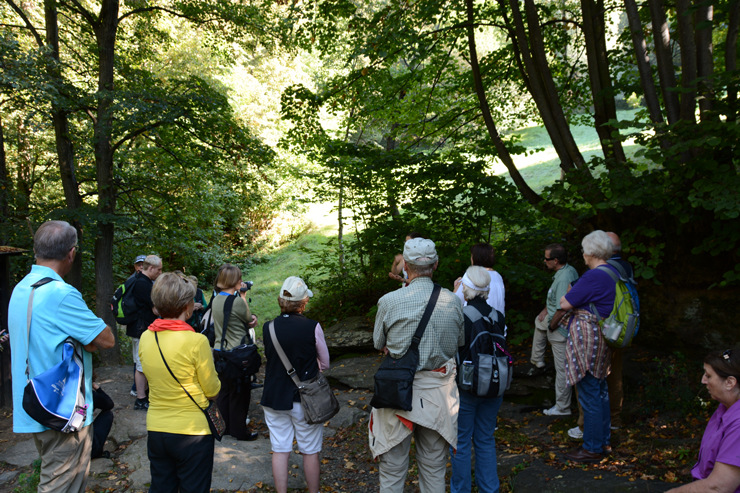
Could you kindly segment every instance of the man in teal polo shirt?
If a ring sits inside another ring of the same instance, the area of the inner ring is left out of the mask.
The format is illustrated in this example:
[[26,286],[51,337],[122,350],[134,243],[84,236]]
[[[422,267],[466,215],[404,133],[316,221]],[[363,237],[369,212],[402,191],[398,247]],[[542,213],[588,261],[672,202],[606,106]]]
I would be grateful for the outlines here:
[[[36,262],[31,271],[14,289],[10,300],[8,321],[12,353],[13,431],[17,433],[32,433],[41,458],[41,472],[38,492],[84,492],[88,475],[92,442],[93,401],[92,394],[92,350],[112,348],[115,342],[111,329],[88,308],[78,290],[67,284],[62,279],[71,269],[78,246],[76,230],[65,221],[48,221],[39,227],[34,237],[34,250]],[[63,433],[48,429],[29,417],[22,407],[23,392],[28,380],[25,374],[27,357],[34,376],[48,370],[62,360],[63,342],[70,336],[84,345],[83,355],[87,412],[85,426],[76,433]],[[31,285],[47,277],[54,280],[35,289],[33,302],[30,335],[27,331],[27,313],[29,298],[32,290]]]
[[548,292],[546,306],[536,318],[531,360],[532,364],[538,367],[544,367],[544,357],[547,341],[551,344],[553,353],[556,372],[555,392],[556,396],[556,402],[554,406],[543,411],[546,416],[571,415],[571,388],[566,385],[565,364],[565,349],[567,334],[564,328],[558,328],[558,323],[565,313],[560,307],[559,302],[561,297],[566,294],[571,283],[579,277],[576,270],[568,264],[567,250],[560,244],[554,243],[546,246],[544,261],[547,268],[555,273],[552,284]]

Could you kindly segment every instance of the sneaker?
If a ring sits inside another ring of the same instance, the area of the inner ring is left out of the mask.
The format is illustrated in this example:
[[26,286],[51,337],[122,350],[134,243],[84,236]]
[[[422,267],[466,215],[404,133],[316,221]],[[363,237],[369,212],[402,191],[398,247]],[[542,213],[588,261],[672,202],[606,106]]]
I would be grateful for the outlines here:
[[615,426],[616,425],[611,425],[610,428],[613,431],[619,430],[621,427],[617,425]]
[[134,410],[147,410],[149,406],[149,401],[146,399],[138,399],[138,397],[135,401],[134,406]]
[[135,397],[137,396],[136,387],[135,381],[132,385],[130,392],[131,395]]
[[579,426],[577,426],[573,428],[568,430],[568,435],[572,438],[578,440],[584,439],[583,438],[583,433]]
[[558,408],[556,404],[555,406],[552,407],[548,409],[543,410],[543,414],[549,416],[566,416],[571,415],[571,410],[569,409],[565,409],[565,410]]
[[536,362],[532,360],[530,360],[530,363],[539,369],[543,368],[546,366],[544,362],[542,361]]

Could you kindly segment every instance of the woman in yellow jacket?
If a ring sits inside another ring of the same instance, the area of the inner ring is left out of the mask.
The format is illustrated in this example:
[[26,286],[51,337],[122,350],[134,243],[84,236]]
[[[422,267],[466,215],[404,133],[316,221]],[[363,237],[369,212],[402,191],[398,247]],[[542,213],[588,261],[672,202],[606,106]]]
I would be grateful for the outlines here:
[[[185,322],[192,315],[196,285],[173,273],[165,273],[158,277],[152,288],[152,301],[160,316],[140,337],[139,356],[150,387],[150,404],[147,416],[148,441],[147,446],[151,469],[151,482],[150,493],[176,492],[187,493],[209,493],[213,466],[214,440],[202,409],[219,394],[220,386],[207,338],[196,332]],[[184,387],[201,409],[186,395]],[[165,361],[179,382],[168,371]]]

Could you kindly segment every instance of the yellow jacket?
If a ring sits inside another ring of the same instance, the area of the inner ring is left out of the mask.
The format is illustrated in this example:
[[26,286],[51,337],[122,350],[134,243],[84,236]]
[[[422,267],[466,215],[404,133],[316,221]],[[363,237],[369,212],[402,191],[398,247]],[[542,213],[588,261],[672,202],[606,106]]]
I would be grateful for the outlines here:
[[[157,346],[154,332],[146,330],[140,338],[139,357],[150,388],[150,404],[147,414],[147,430],[187,435],[209,435],[210,431],[206,418],[186,394],[167,369]],[[208,397],[214,397],[219,393],[221,385],[215,370],[211,349],[205,336],[191,331],[176,331],[164,330],[157,333],[161,350],[171,370],[201,408],[206,408],[208,404]]]

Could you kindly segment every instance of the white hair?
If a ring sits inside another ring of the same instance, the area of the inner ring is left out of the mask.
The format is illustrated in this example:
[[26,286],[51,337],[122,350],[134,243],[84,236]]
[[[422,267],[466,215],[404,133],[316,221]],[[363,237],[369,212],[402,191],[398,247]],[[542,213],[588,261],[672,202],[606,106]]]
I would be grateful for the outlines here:
[[606,260],[610,259],[614,251],[614,244],[607,234],[607,233],[601,230],[595,230],[584,237],[582,241],[583,253],[602,260]]

